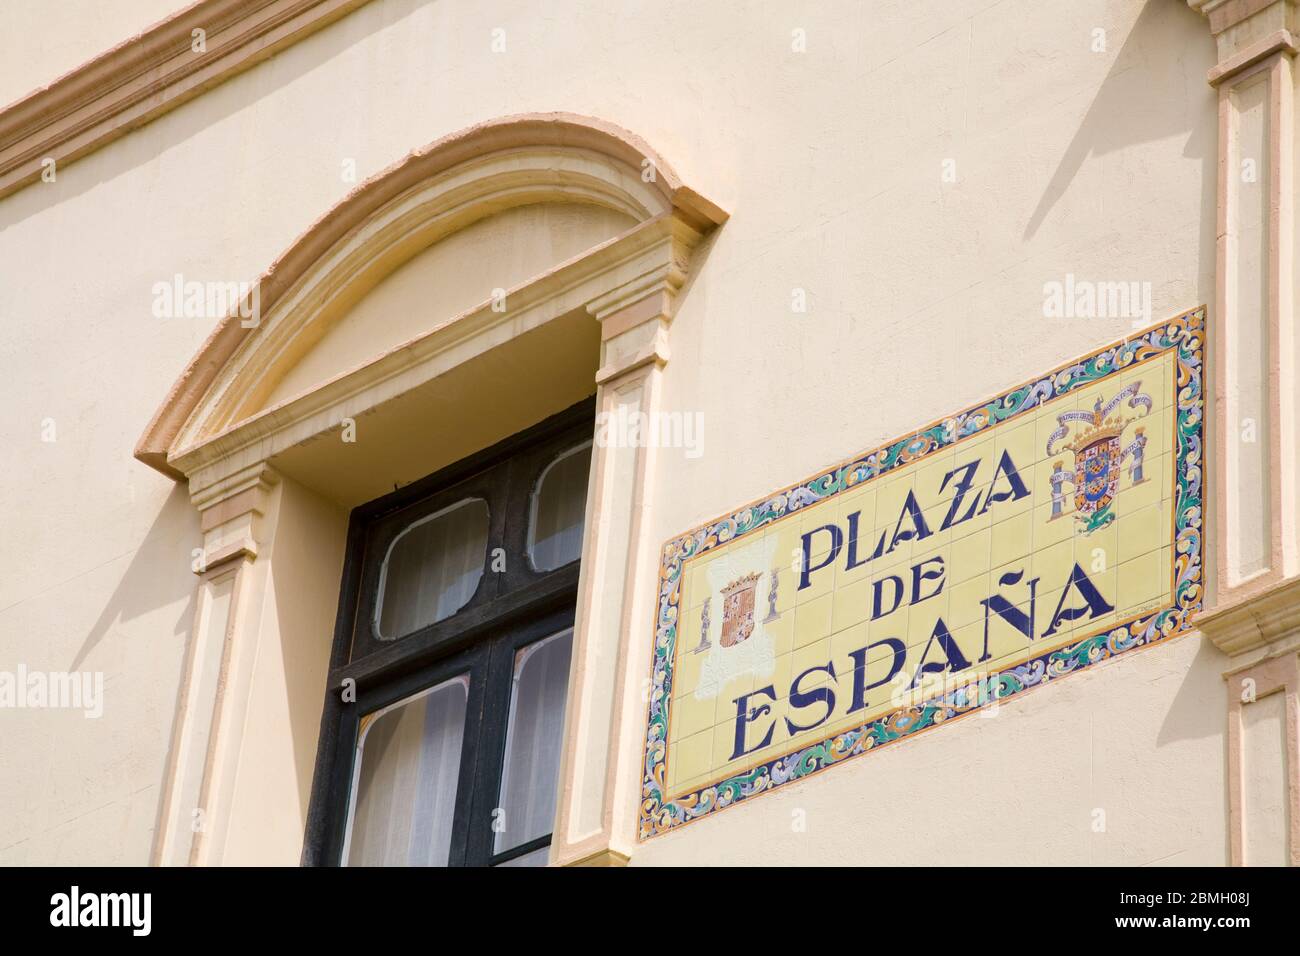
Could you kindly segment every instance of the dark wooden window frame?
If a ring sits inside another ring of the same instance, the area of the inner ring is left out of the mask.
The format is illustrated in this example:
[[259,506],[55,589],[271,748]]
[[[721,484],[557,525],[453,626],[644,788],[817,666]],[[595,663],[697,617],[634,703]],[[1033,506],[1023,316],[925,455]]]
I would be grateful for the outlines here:
[[[501,779],[515,652],[520,648],[573,625],[580,563],[576,561],[546,573],[534,570],[526,552],[531,495],[543,471],[559,455],[593,437],[595,400],[591,397],[507,439],[352,511],[302,856],[303,865],[338,865],[344,844],[357,738],[361,717],[468,671],[470,682],[450,859],[451,865],[489,865],[502,863],[550,844],[549,834],[495,855],[492,823]],[[380,566],[393,539],[412,522],[472,496],[488,502],[489,530],[483,574],[471,599],[456,614],[393,640],[378,640],[372,628]],[[494,549],[505,549],[505,571],[492,571]],[[343,702],[343,691],[347,680],[354,681],[356,702]]]

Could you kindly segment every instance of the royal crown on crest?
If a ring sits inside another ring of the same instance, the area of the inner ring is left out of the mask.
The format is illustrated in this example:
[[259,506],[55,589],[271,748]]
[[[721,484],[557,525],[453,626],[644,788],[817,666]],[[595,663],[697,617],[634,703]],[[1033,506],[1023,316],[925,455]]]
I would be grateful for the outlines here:
[[736,580],[724,587],[721,592],[725,598],[741,590],[754,586],[760,578],[760,573],[752,573]]
[[1099,412],[1092,413],[1093,423],[1091,427],[1082,427],[1071,442],[1064,443],[1063,447],[1077,453],[1099,442],[1111,439],[1118,439],[1122,434],[1127,423],[1125,419],[1118,415],[1103,419]]

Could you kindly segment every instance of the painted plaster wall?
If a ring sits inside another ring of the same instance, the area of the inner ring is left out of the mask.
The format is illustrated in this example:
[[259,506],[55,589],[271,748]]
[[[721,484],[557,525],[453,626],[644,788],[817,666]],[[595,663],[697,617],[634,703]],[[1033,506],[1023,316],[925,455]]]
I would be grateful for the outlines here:
[[[153,318],[151,286],[180,272],[188,279],[249,280],[352,186],[340,174],[350,158],[361,179],[437,136],[507,113],[561,109],[608,118],[649,140],[690,184],[731,212],[674,324],[665,407],[705,414],[704,456],[660,455],[649,533],[656,542],[1124,334],[1129,321],[1044,319],[1043,283],[1066,278],[1151,281],[1154,319],[1212,299],[1215,100],[1204,80],[1214,49],[1203,21],[1173,0],[898,0],[784,5],[761,14],[729,4],[603,5],[379,1],[41,183],[0,201],[0,434],[17,467],[0,470],[0,667],[105,670],[108,699],[100,721],[49,711],[1,713],[0,796],[0,863],[147,861],[195,585],[188,564],[200,533],[184,491],[129,457],[140,430],[213,321]],[[972,718],[642,846],[635,863],[772,861],[899,862],[1223,862],[1222,662],[1194,635],[1043,689],[990,720]],[[808,312],[791,312],[793,290],[806,290]],[[794,29],[806,30],[807,52],[791,52]],[[1107,833],[1092,833],[1095,808],[1106,810]],[[41,442],[43,420],[56,421],[57,442]],[[1091,52],[1095,28],[1106,30],[1106,53]],[[790,827],[796,808],[807,809],[807,832]],[[493,29],[504,29],[506,52],[492,53]]]
[[1252,865],[1287,866],[1286,844],[1288,829],[1288,808],[1285,800],[1287,767],[1284,694],[1278,693],[1263,698],[1242,711],[1243,758],[1245,806],[1245,857]]
[[38,87],[43,86],[185,6],[180,0],[19,0],[6,0],[0,9],[0,107],[16,101]]

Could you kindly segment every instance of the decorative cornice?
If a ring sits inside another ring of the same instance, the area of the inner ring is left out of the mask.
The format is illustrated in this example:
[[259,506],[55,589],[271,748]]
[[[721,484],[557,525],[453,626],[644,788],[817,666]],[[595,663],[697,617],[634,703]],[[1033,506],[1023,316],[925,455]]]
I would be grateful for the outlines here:
[[1208,17],[1227,5],[1236,1],[1234,0],[1187,0],[1189,7],[1198,12]]
[[1225,60],[1208,71],[1207,80],[1211,86],[1217,86],[1276,53],[1280,52],[1290,56],[1295,56],[1299,49],[1294,38],[1289,30],[1282,29],[1271,34],[1230,56]]
[[1195,625],[1218,649],[1232,656],[1275,649],[1283,651],[1300,641],[1287,641],[1300,636],[1300,578],[1292,578],[1239,602],[1205,613],[1196,619]]
[[570,867],[626,867],[630,858],[626,855],[615,850],[607,848],[572,862],[562,865]]
[[[191,485],[191,499],[197,509],[205,515],[210,513],[220,514],[221,507],[236,499],[260,502],[254,510],[264,511],[260,504],[273,485],[279,481],[279,474],[264,462],[240,470],[221,480],[205,486]],[[208,526],[221,522],[209,520]],[[247,498],[250,494],[259,496],[255,499]],[[239,509],[233,513],[240,513],[245,509]]]
[[[260,62],[364,5],[370,0],[201,0],[1,110],[0,115],[0,198],[40,178],[43,160],[51,157],[60,167],[155,119],[215,85]],[[194,30],[203,30],[204,52],[194,51]]]
[[633,371],[649,365],[663,367],[669,359],[668,327],[673,315],[675,297],[682,284],[677,245],[674,241],[664,263],[592,300],[586,308],[601,324],[601,364],[595,376],[596,383],[602,385]]
[[1295,0],[1187,0],[1189,7],[1209,18],[1211,31],[1216,36],[1236,26],[1275,5],[1292,5]]
[[236,560],[255,560],[264,535],[264,519],[269,510],[271,492],[280,479],[276,471],[264,463],[259,463],[205,487],[191,487],[191,499],[200,512],[201,529],[204,535],[203,562],[197,573],[205,573]]
[[620,323],[608,321],[615,314],[635,309],[649,298],[657,299],[656,315],[661,311],[665,318],[672,318],[672,301],[684,283],[690,270],[691,253],[703,237],[700,232],[678,219],[672,219],[665,222],[667,234],[667,258],[663,264],[589,303],[586,310],[605,325],[605,338],[611,337],[611,328],[618,328]]

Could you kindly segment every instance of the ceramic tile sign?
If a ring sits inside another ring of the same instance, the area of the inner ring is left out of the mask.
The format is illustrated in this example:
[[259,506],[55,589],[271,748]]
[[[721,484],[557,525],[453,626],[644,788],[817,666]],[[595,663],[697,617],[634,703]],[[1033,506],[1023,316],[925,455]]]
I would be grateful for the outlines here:
[[985,713],[1038,686],[1187,630],[1202,601],[1203,313],[1203,308],[1176,317],[668,541],[660,567],[639,835],[646,839],[977,710]]

